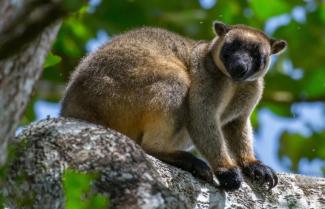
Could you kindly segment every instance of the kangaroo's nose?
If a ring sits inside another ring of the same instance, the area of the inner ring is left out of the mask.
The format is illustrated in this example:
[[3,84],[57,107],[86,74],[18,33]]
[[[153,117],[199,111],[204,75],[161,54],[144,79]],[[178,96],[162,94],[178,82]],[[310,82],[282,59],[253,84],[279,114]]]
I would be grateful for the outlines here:
[[247,64],[243,62],[239,62],[234,65],[234,69],[236,73],[240,78],[244,76],[248,70]]

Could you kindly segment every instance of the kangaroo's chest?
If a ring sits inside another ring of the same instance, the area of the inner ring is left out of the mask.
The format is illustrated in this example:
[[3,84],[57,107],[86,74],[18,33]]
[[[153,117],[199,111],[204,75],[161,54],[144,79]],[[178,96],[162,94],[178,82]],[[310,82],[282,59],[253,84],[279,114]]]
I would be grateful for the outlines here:
[[262,95],[263,87],[263,81],[255,81],[253,82],[246,83],[240,84],[236,84],[232,86],[229,90],[228,94],[228,98],[225,99],[226,103],[223,108],[220,119],[222,124],[225,124],[237,118],[242,116],[249,115],[259,101]]

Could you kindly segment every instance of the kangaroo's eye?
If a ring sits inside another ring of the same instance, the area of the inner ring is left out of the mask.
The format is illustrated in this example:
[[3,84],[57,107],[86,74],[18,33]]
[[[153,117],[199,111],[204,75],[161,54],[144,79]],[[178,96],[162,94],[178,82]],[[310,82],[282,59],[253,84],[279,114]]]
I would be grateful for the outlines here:
[[264,57],[259,54],[257,56],[258,64],[261,65],[264,63]]
[[261,59],[262,62],[261,62],[264,67],[267,63],[267,57],[268,56],[265,55],[261,56],[262,61]]

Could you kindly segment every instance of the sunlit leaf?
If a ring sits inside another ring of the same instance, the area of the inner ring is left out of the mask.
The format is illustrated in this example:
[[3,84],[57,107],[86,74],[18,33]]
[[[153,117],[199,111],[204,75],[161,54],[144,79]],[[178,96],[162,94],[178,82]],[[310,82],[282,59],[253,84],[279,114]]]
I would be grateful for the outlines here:
[[279,15],[281,14],[288,13],[290,10],[291,9],[289,4],[286,1],[282,0],[251,0],[250,3],[251,3],[251,7],[255,15],[262,20],[265,20],[273,16]]
[[64,174],[63,181],[64,188],[66,199],[66,209],[100,209],[107,208],[108,204],[107,198],[100,194],[95,194],[91,193],[91,188],[93,181],[97,179],[97,174],[83,173],[72,170],[66,170]]
[[43,68],[47,68],[53,66],[57,64],[61,61],[61,57],[53,54],[54,53],[50,52],[49,53],[47,57],[43,66]]

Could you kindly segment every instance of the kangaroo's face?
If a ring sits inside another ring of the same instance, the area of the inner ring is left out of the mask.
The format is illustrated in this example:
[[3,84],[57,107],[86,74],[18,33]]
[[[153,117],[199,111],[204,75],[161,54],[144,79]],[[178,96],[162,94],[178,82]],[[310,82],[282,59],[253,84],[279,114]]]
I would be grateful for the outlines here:
[[285,50],[287,43],[283,40],[275,40],[267,36],[262,32],[244,25],[239,25],[229,26],[219,22],[214,22],[214,29],[218,37],[212,44],[211,49],[212,55],[216,65],[222,72],[235,81],[252,81],[264,76],[266,74],[269,64],[270,56],[273,54],[278,54]]

